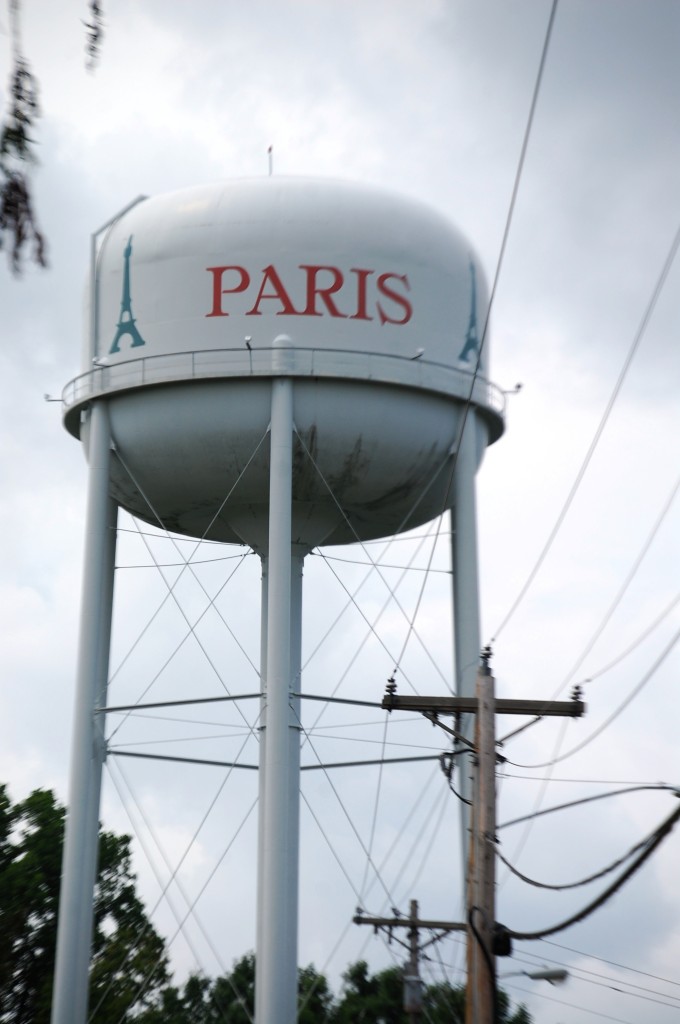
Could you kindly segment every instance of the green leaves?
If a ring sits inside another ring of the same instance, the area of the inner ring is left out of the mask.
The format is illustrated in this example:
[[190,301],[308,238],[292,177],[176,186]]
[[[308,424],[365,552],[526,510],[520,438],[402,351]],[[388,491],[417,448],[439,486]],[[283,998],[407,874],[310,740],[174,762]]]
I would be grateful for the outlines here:
[[[403,1007],[403,981],[401,967],[392,967],[370,976],[366,961],[359,961],[349,967],[343,975],[344,984],[341,999],[327,1018],[318,1017],[319,1022],[328,1020],[330,1024],[378,1024],[381,1020],[388,1024],[408,1024],[409,1018]],[[465,1024],[465,986],[453,986],[443,982],[424,986],[422,1019],[430,1024]],[[531,1017],[522,1005],[511,1016],[509,999],[504,992],[499,992],[498,1007],[498,1024],[531,1024]]]
[[32,259],[43,268],[47,266],[44,237],[37,228],[26,178],[18,172],[7,172],[0,165],[0,174],[4,173],[5,179],[0,185],[0,250],[6,242],[6,235],[10,240],[10,261],[13,271],[18,274],[21,268],[21,260],[25,246],[32,242]]
[[6,120],[0,132],[0,161],[5,168],[8,158],[13,156],[22,161],[34,161],[35,157],[31,148],[34,144],[28,133],[40,113],[39,107],[37,82],[24,58],[16,55],[10,81],[10,105]]
[[87,61],[86,65],[89,70],[93,70],[98,62],[100,53],[101,42],[103,35],[103,12],[101,3],[96,0],[90,0],[89,4],[90,12],[90,20],[84,23],[86,31],[86,43],[85,47],[87,56]]
[[56,930],[64,813],[56,804],[52,793],[38,789],[23,802],[12,808],[4,786],[2,788],[2,845],[0,857],[0,1021],[20,1024],[48,1020]]
[[[20,271],[27,248],[32,261],[43,268],[47,265],[45,240],[37,225],[26,168],[36,161],[32,131],[40,114],[38,82],[21,52],[19,26],[20,0],[8,0],[11,27],[13,64],[9,81],[7,110],[0,126],[0,249],[7,248],[12,271],[17,275]],[[83,22],[86,32],[87,67],[91,71],[98,62],[104,29],[103,8],[99,0],[88,0],[89,20]]]
[[25,246],[31,246],[31,258],[42,267],[46,267],[45,241],[37,226],[33,210],[28,181],[22,169],[36,160],[33,148],[35,144],[30,132],[40,114],[37,82],[19,48],[19,34],[18,25],[19,9],[18,0],[13,0],[9,9],[12,21],[13,49],[13,65],[10,77],[8,110],[0,127],[0,248],[8,244],[10,263],[14,272],[19,273]]
[[[56,939],[65,812],[50,791],[36,790],[24,801],[12,806],[5,787],[0,785],[0,1024],[49,1024]],[[105,832],[100,835],[99,873],[95,895],[90,1007],[93,1012],[93,1024],[117,1024],[134,1020],[140,1009],[157,1005],[169,978],[164,943],[151,924],[136,893],[130,858],[130,838]]]
[[[255,957],[251,952],[237,960],[228,974],[215,980],[194,973],[181,988],[170,985],[165,943],[153,927],[138,896],[131,861],[131,838],[100,831],[98,877],[94,899],[94,927],[90,981],[90,1024],[250,1024],[254,1015]],[[50,790],[35,790],[25,801],[12,805],[5,786],[0,785],[0,1024],[49,1024],[59,899],[59,889],[65,813]],[[325,977],[310,965],[298,970],[299,1024],[405,1024],[409,1020],[403,1009],[403,980],[401,967],[392,967],[372,974],[365,960],[350,965],[344,973],[342,990],[336,1000]],[[424,1019],[430,1024],[464,1024],[465,989],[442,983],[424,987]],[[511,1015],[508,997],[500,991],[498,1024],[532,1024],[527,1011],[522,1005]]]

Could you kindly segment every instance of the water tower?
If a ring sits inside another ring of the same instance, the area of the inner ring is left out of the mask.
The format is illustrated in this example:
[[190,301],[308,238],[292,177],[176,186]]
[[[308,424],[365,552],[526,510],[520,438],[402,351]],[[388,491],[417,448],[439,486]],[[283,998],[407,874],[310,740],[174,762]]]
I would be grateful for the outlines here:
[[488,300],[483,274],[466,240],[442,218],[419,203],[376,189],[337,181],[274,177],[209,185],[135,202],[93,238],[89,331],[82,374],[64,389],[64,419],[67,430],[83,442],[89,465],[87,524],[75,724],[52,1023],[85,1024],[104,728],[94,709],[106,703],[117,508],[181,535],[249,545],[261,556],[263,568],[262,721],[260,784],[256,1013],[258,1024],[292,1024],[296,1018],[299,743],[297,708],[303,559],[314,547],[386,536],[418,526],[451,508],[457,693],[472,695],[479,648],[475,475],[485,448],[503,433],[502,396],[487,380],[488,346],[480,347]]

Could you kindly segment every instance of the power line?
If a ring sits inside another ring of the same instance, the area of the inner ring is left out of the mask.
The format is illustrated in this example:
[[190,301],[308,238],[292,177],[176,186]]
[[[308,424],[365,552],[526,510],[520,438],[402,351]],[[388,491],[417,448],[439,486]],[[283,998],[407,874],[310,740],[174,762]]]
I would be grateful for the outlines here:
[[[567,968],[570,976],[575,980],[588,983],[589,979],[581,976],[581,974],[591,974],[604,980],[617,981],[617,980],[580,967],[574,968],[571,961],[557,960],[541,955],[533,954],[528,951],[522,951],[522,955],[513,954],[513,960],[531,967],[541,964],[550,963]],[[563,1001],[552,999],[562,1005],[582,1010],[604,1019],[616,1021],[620,1024],[631,1024],[631,1022],[623,1021],[617,1017],[612,1017],[592,1009]],[[593,959],[600,960],[613,966],[620,967],[625,970],[629,970],[668,984],[680,986],[680,983],[618,964],[612,962],[599,957],[592,956]],[[503,981],[504,987],[516,989],[533,997],[544,999],[551,999],[538,991],[530,991],[518,987],[514,979],[505,979],[501,977],[499,980]],[[621,981],[620,984],[666,998],[675,1000],[675,997],[654,989],[648,989],[642,986],[637,986],[629,982]],[[591,957],[591,955],[543,938],[540,942],[573,952],[580,956]],[[464,946],[464,942],[454,935],[447,937],[451,943],[456,943],[460,949]],[[617,988],[613,989],[623,995],[636,996],[636,993]],[[675,1009],[674,1004],[662,1004]],[[441,965],[457,969],[452,965]],[[650,999],[651,1003],[659,1000]],[[645,998],[643,995],[637,998]],[[595,984],[599,983],[589,982]]]
[[643,784],[578,799],[533,812],[531,814],[522,816],[497,825],[498,830],[559,811],[594,802],[634,792],[645,791],[665,791],[679,794],[678,787],[664,784]]
[[650,625],[622,652],[615,658],[583,680],[583,684],[592,682],[608,672],[622,661],[640,645],[661,623],[680,602],[680,594],[679,592]]
[[598,880],[611,872],[624,863],[648,842],[648,838],[637,843],[623,855],[603,869],[587,877],[576,882],[559,884],[550,884],[536,881],[523,874],[509,862],[497,847],[496,855],[515,877],[534,887],[554,891],[564,891],[584,886]]
[[[532,954],[526,950],[520,955],[516,955],[512,958],[529,966],[534,966],[540,963],[551,963],[568,969],[570,975],[576,980],[588,982],[589,978],[581,977],[581,975],[592,975],[592,977],[602,979],[603,982],[614,982],[630,989],[635,989],[648,994],[678,1001],[679,997],[654,989],[639,985],[590,970],[580,966],[574,968],[573,963],[552,959],[543,955]],[[626,995],[636,995],[636,993],[617,988],[614,990]],[[677,981],[667,983],[678,985]],[[598,981],[589,983],[598,984]]]
[[490,643],[494,643],[514,614],[530,587],[551,548],[578,491],[622,387],[629,369],[652,315],[675,258],[680,242],[680,227],[678,227],[651,296],[627,354],[611,395],[587,452],[562,508],[538,558],[516,598],[495,632]]
[[[554,22],[559,0],[553,0],[548,22],[537,75],[524,134],[507,216],[497,262],[478,353],[470,390],[463,414],[455,448],[453,464],[451,471],[451,477],[455,470],[460,444],[481,362],[482,353],[487,338],[491,312],[503,263],[521,180],[542,82]],[[356,532],[315,463],[302,438],[300,442],[335,501],[349,528]],[[410,623],[406,643],[413,629],[416,611]],[[371,556],[363,547],[364,552],[370,560]],[[431,569],[432,554],[427,569]],[[408,515],[403,521],[402,526],[408,521]],[[376,563],[372,562],[374,569],[378,568]],[[394,594],[394,601],[400,606]],[[422,597],[422,589],[418,605]]]
[[560,691],[571,681],[583,662],[591,651],[617,609],[649,550],[674,501],[680,487],[680,475],[674,484],[668,497],[634,561],[632,566],[605,614],[582,652],[560,685]]
[[558,4],[558,0],[553,0],[548,22],[523,138],[501,242],[479,345],[473,374],[471,380],[469,393],[460,418],[460,424],[453,449],[453,461],[450,473],[449,482],[453,479],[475,387],[479,374],[484,348],[487,340],[491,314],[503,265],[527,152],[532,131],[535,113],[542,84],[549,46]]
[[512,938],[528,940],[540,939],[563,930],[575,924],[589,916],[597,909],[606,903],[645,862],[670,832],[680,817],[680,808],[677,808],[656,831],[650,838],[644,849],[627,869],[606,889],[594,900],[581,910],[567,919],[553,926],[532,932],[519,932],[512,929],[507,929]]
[[[665,999],[660,999],[618,987],[605,981],[598,981],[585,977],[581,977],[577,972],[570,972],[570,975],[576,980],[599,987],[607,988],[620,994],[669,1008],[676,1009],[680,1009],[680,1005],[677,1001],[671,1002],[665,1000],[675,998],[671,996],[666,996]],[[626,985],[625,981],[619,984]],[[657,995],[664,995],[662,992]]]
[[639,1024],[629,1020],[617,1017],[583,1006],[554,997],[545,995],[544,993],[531,991],[518,985],[513,981],[508,983],[507,987],[522,993],[525,995],[542,999],[573,1009],[584,1011],[602,1019],[619,1024]]
[[625,699],[603,723],[587,737],[573,748],[563,754],[555,756],[550,761],[530,765],[513,763],[515,767],[528,768],[543,768],[550,767],[567,759],[584,748],[605,731],[613,722],[638,695],[652,678],[676,645],[680,639],[680,629],[678,629],[669,643],[642,679],[633,689]]
[[592,953],[585,952],[556,942],[554,940],[544,939],[544,943],[575,954],[581,956],[600,961],[614,967],[624,970],[639,974],[680,988],[680,982],[660,976],[607,959]]
[[525,162],[543,77],[558,4],[558,0],[553,0],[546,31],[523,138],[501,242],[479,347],[476,365],[470,395],[463,414],[462,429],[464,427],[476,378],[481,364],[481,357],[488,333],[491,313],[503,264]]
[[624,786],[645,787],[649,785],[658,786],[671,790],[676,788],[662,781],[654,782],[643,780],[592,779],[580,778],[555,778],[553,775],[547,778],[541,776],[525,775],[521,775],[514,773],[509,773],[504,771],[502,778],[519,779],[529,781],[549,781],[555,783],[560,783],[584,785],[594,784],[595,785],[607,785]]
[[[604,731],[639,693],[651,678],[670,652],[680,636],[680,629],[669,645],[647,674],[622,703],[602,725],[572,749],[561,755],[556,752],[561,748],[567,724],[566,720],[563,726],[554,749],[555,753],[550,761],[531,765],[524,765],[509,761],[505,762],[514,766],[530,769],[535,768],[551,768],[581,750]],[[537,797],[533,813],[527,819],[529,823],[517,846],[514,856],[517,857],[526,844],[533,826],[533,818],[539,816],[539,810],[551,778],[550,774],[544,778],[544,785]],[[673,491],[673,497],[678,486]]]

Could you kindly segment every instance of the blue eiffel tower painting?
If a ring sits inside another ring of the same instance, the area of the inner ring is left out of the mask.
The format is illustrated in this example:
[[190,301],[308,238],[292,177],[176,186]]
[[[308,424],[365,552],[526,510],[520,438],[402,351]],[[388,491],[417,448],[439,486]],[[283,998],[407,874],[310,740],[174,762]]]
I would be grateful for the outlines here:
[[476,307],[476,280],[474,263],[470,260],[471,286],[471,306],[469,319],[464,347],[458,357],[458,362],[469,362],[471,353],[475,358],[479,353],[479,342],[477,326]]
[[123,286],[120,314],[115,337],[110,349],[111,354],[120,352],[120,340],[124,335],[128,335],[132,338],[131,347],[144,346],[145,342],[139,332],[132,310],[130,287],[130,258],[132,251],[132,237],[131,235],[124,251],[124,261],[125,259]]

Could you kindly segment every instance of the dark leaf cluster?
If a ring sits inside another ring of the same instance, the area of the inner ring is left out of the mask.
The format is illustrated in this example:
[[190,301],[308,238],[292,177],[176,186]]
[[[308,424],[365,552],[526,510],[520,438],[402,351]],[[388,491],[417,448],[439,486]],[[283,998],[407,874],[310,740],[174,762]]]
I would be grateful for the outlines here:
[[102,4],[95,0],[90,0],[90,20],[83,22],[86,30],[86,41],[85,48],[87,56],[86,66],[89,70],[93,70],[99,61],[101,43],[104,33],[103,9]]
[[[31,257],[39,266],[46,267],[45,240],[37,226],[26,176],[17,168],[35,161],[33,149],[35,143],[30,133],[40,113],[37,82],[26,61],[20,54],[17,43],[15,47],[13,68],[10,76],[8,109],[4,121],[0,127],[0,248],[6,245],[14,273],[20,272],[22,254],[26,246],[31,246]],[[14,23],[14,33],[17,38],[18,3],[14,2],[10,8]]]
[[[366,961],[359,961],[349,967],[343,976],[343,986],[341,998],[328,1017],[328,1024],[378,1024],[382,1021],[386,1024],[409,1024],[410,1018],[403,1008],[403,973],[399,967],[390,968],[371,975]],[[423,986],[421,1019],[429,1024],[465,1024],[465,987],[442,982]],[[531,1024],[531,1019],[525,1007],[521,1005],[511,1014],[509,998],[501,990],[498,994],[498,1003],[496,1024]]]
[[32,242],[32,258],[39,266],[47,267],[44,236],[37,228],[27,181],[21,173],[14,171],[4,173],[4,181],[0,186],[0,249],[4,245],[6,236],[10,239],[9,256],[12,268],[15,273],[20,272],[22,252],[26,244]]
[[0,134],[0,159],[5,167],[7,158],[13,156],[22,161],[35,160],[31,147],[34,143],[28,133],[40,113],[37,82],[24,58],[18,55],[15,60],[10,80],[9,94],[10,100],[8,113]]
[[[32,260],[41,267],[47,267],[45,240],[37,225],[28,180],[21,168],[35,161],[34,142],[31,131],[40,113],[37,81],[21,52],[19,26],[20,0],[9,0],[9,12],[12,23],[13,49],[13,64],[9,86],[9,101],[4,119],[0,126],[0,248],[7,248],[12,270],[18,274],[21,269],[21,261],[27,246]],[[88,0],[88,19],[83,22],[86,32],[87,68],[93,70],[99,58],[104,29],[103,4],[97,0]]]
[[[0,1024],[49,1024],[55,956],[61,865],[65,814],[50,791],[36,790],[24,801],[12,805],[5,786],[0,786]],[[91,1024],[132,1024],[139,1014],[158,1003],[160,993],[169,983],[165,944],[152,926],[137,895],[130,860],[130,837],[100,832],[99,866],[94,905],[94,931],[90,981]]]
[[[131,838],[100,830],[97,886],[94,895],[94,928],[90,973],[89,1024],[251,1024],[254,1016],[255,986],[255,957],[251,953],[236,960],[231,971],[215,979],[193,974],[179,988],[170,983],[166,945],[153,927],[138,896],[131,861]],[[0,785],[0,1024],[49,1024],[54,967],[65,812],[50,791],[36,790],[26,800],[12,805],[5,786]],[[339,996],[334,996],[325,977],[311,965],[298,969],[299,1024],[408,1024],[409,1018],[403,1007],[403,973],[399,966],[372,973],[364,960],[347,968]],[[463,1024],[465,1017],[465,988],[441,983],[424,986],[422,1019],[430,1024]],[[507,995],[500,991],[496,1024],[532,1024],[527,1009],[521,1006],[512,1012]]]
[[[403,1008],[403,976],[401,968],[395,967],[371,974],[366,961],[357,961],[344,972],[342,991],[335,999],[325,977],[310,966],[298,970],[298,1024],[409,1024],[410,1018]],[[138,1018],[138,1024],[251,1024],[254,1014],[255,958],[251,953],[237,961],[229,974],[214,981],[198,975],[191,975],[182,988],[169,987],[163,992],[160,1004]],[[444,983],[425,986],[421,1020],[429,1024],[465,1024],[465,988]],[[499,992],[497,1024],[532,1024],[527,1009],[522,1005],[511,1013],[509,1000],[504,992]]]

